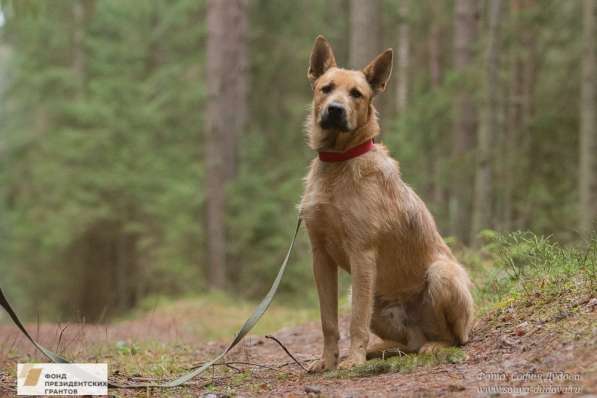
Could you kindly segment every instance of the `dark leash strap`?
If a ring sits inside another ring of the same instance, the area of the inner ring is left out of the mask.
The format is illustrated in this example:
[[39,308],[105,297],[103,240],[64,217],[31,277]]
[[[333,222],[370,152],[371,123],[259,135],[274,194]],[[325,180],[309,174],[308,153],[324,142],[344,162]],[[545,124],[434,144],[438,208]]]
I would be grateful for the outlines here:
[[[232,341],[222,353],[200,367],[184,374],[173,380],[162,383],[145,383],[123,384],[113,382],[109,382],[108,386],[114,388],[146,388],[150,387],[167,388],[176,387],[184,384],[203,372],[219,361],[238,344],[249,332],[253,328],[269,307],[277,291],[285,271],[298,234],[301,223],[301,219],[299,218],[287,253],[280,267],[277,275],[269,291],[256,308],[253,313],[245,322]],[[17,327],[34,346],[51,361],[55,363],[70,363],[66,359],[42,346],[34,340],[28,332],[7,300],[4,293],[0,287],[0,304],[8,314]]]

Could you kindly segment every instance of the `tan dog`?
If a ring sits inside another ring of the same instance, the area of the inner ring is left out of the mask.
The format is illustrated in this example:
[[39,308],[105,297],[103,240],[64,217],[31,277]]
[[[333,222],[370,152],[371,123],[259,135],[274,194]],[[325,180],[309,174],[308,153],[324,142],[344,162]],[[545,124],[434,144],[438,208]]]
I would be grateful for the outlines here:
[[[439,346],[463,344],[468,340],[473,317],[473,300],[469,290],[470,282],[465,270],[457,261],[439,234],[434,221],[422,200],[401,179],[398,163],[391,158],[383,145],[371,143],[380,130],[372,98],[385,89],[392,70],[392,49],[386,50],[361,71],[338,69],[330,44],[320,35],[312,51],[308,76],[314,92],[313,107],[307,122],[309,146],[321,156],[312,162],[300,208],[300,213],[307,227],[312,247],[314,273],[319,296],[324,343],[322,358],[311,366],[311,371],[321,371],[336,368],[338,363],[338,266],[352,275],[352,316],[350,328],[350,353],[339,367],[347,368],[364,363],[366,358],[379,356],[387,350],[397,349],[407,352],[428,352]],[[382,339],[383,343],[367,349],[370,330]]]

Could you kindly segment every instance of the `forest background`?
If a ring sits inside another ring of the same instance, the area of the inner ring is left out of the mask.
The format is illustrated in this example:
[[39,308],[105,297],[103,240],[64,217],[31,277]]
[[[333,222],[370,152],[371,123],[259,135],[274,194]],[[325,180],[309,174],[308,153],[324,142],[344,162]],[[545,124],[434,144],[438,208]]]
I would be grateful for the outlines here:
[[[323,34],[333,43],[339,65],[361,69],[379,51],[392,46],[396,52],[391,87],[376,101],[382,117],[382,141],[400,163],[403,177],[428,204],[442,233],[454,248],[478,247],[497,232],[529,230],[569,245],[587,238],[597,219],[596,1],[540,0],[480,1],[344,0],[233,0],[123,1],[117,0],[1,1],[0,21],[0,282],[29,318],[100,321],[124,315],[152,297],[181,297],[216,290],[249,300],[265,293],[285,252],[295,220],[304,175],[314,154],[305,145],[303,125],[312,93],[306,78],[309,53],[316,35]],[[302,233],[282,288],[282,299],[297,305],[315,305],[307,235]]]

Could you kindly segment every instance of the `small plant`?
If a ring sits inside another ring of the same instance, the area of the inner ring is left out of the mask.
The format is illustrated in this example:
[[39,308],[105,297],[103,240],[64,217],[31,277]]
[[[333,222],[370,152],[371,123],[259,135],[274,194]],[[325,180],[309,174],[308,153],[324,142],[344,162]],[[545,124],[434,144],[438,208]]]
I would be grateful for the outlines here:
[[133,343],[129,344],[123,341],[117,341],[116,344],[116,350],[119,354],[124,355],[134,355],[138,353],[139,351],[138,347]]

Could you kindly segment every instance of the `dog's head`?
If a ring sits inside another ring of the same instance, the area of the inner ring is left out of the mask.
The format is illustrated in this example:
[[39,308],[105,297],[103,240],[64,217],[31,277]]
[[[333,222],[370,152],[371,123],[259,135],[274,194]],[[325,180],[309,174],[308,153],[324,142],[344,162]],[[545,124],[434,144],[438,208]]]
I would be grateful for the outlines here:
[[311,147],[316,150],[327,149],[343,150],[351,142],[373,137],[380,131],[372,103],[374,97],[385,90],[392,70],[392,50],[388,49],[376,57],[363,70],[348,70],[337,67],[334,55],[330,43],[322,36],[318,36],[311,54],[308,76],[313,92],[312,112],[308,120],[309,139]]

